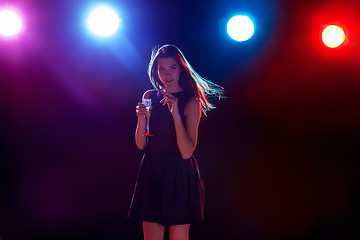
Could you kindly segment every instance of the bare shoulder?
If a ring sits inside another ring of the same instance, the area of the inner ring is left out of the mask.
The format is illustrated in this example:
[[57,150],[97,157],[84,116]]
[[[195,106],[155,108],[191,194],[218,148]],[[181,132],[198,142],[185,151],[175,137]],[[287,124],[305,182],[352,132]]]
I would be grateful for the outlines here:
[[156,91],[153,89],[149,90],[148,90],[144,93],[142,98],[144,99],[148,99],[150,95],[153,91]]
[[200,104],[197,98],[193,97],[190,97],[185,106],[184,113],[187,117],[188,114],[199,114],[200,108]]

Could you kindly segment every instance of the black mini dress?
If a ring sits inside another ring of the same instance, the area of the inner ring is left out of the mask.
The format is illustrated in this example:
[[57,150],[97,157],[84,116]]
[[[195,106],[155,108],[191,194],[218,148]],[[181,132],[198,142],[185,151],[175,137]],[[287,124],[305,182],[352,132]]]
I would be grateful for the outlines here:
[[[183,159],[178,148],[177,144],[175,128],[173,118],[167,106],[163,106],[160,101],[163,97],[162,92],[154,90],[149,97],[152,101],[152,107],[150,121],[150,132],[153,136],[147,137],[147,145],[145,149],[139,169],[136,183],[128,215],[128,218],[143,221],[159,223],[165,226],[194,223],[203,220],[204,216],[204,183],[195,158],[193,156],[188,159]],[[194,94],[184,91],[171,94],[178,98],[179,111],[185,125],[184,109],[187,102]]]

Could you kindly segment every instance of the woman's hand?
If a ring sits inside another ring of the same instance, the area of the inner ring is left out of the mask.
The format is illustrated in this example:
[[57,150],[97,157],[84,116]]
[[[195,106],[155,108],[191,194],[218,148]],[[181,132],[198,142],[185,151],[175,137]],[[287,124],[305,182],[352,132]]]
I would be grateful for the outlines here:
[[170,93],[168,93],[163,90],[161,90],[161,92],[164,96],[164,98],[159,102],[162,103],[165,107],[165,104],[167,104],[168,108],[173,116],[180,116],[179,110],[178,107],[178,98],[177,98]]
[[[146,110],[145,105],[139,102],[136,108],[136,114],[139,120],[145,120],[147,116],[148,118],[150,113]],[[151,111],[152,106],[151,106],[149,111]]]

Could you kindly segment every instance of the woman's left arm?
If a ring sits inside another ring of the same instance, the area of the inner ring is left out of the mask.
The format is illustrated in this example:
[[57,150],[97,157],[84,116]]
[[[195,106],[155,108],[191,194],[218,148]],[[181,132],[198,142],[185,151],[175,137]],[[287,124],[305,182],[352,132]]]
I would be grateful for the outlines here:
[[183,159],[187,159],[190,158],[195,150],[197,142],[198,128],[200,120],[201,115],[200,108],[200,103],[195,97],[191,97],[188,101],[185,106],[184,110],[185,120],[185,125],[183,122],[179,113],[178,115],[173,114],[175,127],[176,131],[177,143],[181,154]]
[[200,103],[195,97],[191,97],[186,104],[184,109],[185,123],[182,120],[181,116],[179,112],[178,103],[178,99],[171,94],[161,90],[165,97],[159,102],[165,105],[166,103],[173,117],[176,133],[177,143],[178,147],[183,159],[187,159],[191,157],[195,149],[197,142],[197,137],[198,127],[200,120],[201,115],[200,108]]

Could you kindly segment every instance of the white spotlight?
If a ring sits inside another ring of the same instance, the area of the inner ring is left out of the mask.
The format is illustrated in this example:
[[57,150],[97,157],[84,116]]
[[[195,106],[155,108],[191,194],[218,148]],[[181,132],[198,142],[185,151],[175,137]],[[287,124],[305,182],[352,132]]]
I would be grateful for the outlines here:
[[0,35],[7,36],[11,36],[15,35],[21,31],[22,27],[22,23],[20,18],[14,11],[10,10],[4,10],[0,11]]
[[238,15],[233,17],[228,21],[227,26],[227,31],[230,37],[235,40],[239,42],[245,41],[251,38],[254,32],[254,25],[251,19],[247,16],[242,15]]
[[103,7],[98,7],[93,10],[90,14],[87,20],[87,25],[90,30],[91,31],[95,34],[102,37],[107,37],[112,35],[116,33],[116,32],[119,28],[122,21],[119,17],[115,11],[108,7],[105,7],[101,6]]
[[334,25],[329,25],[323,30],[322,35],[322,39],[325,45],[330,48],[336,48],[340,46],[345,40],[346,36],[343,29],[341,27]]

